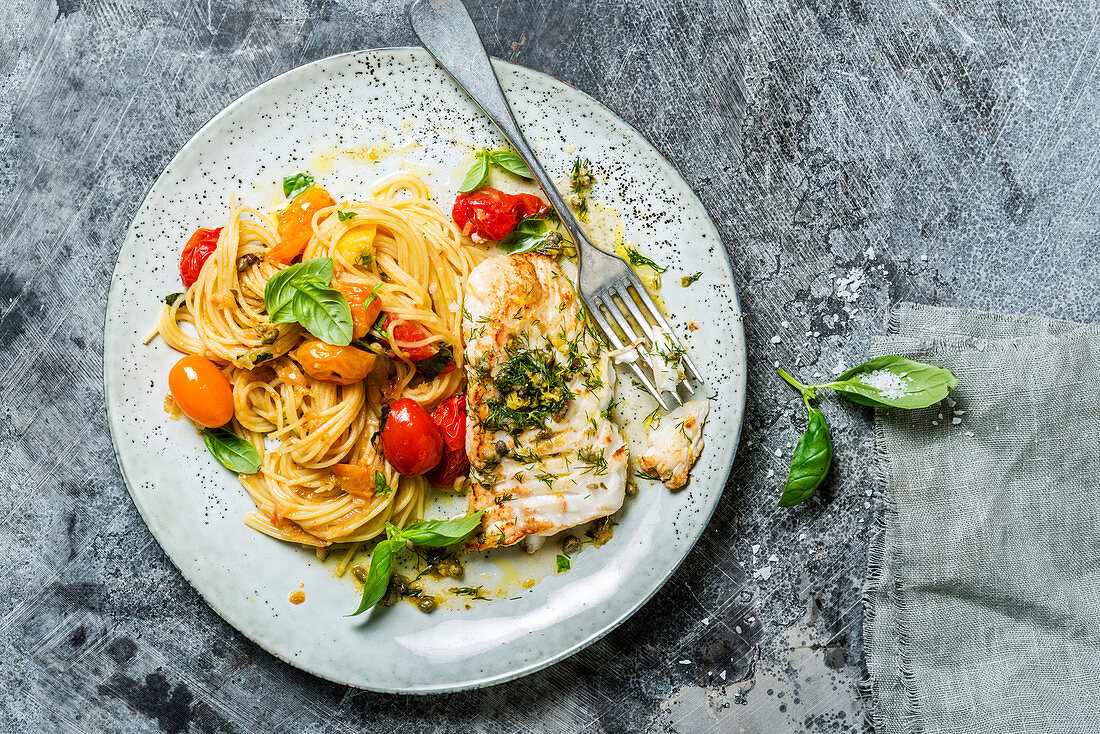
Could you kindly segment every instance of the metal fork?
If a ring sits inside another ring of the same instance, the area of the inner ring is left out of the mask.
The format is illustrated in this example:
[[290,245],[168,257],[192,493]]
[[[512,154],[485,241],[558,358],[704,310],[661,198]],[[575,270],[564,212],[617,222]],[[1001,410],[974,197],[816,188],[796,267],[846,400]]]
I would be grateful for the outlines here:
[[[631,268],[622,258],[604,251],[593,244],[529,146],[510,108],[471,18],[460,0],[416,0],[409,11],[412,27],[427,50],[494,122],[528,166],[576,244],[578,267],[578,291],[611,346],[619,350],[633,344],[644,346],[651,355],[668,346],[661,341],[672,341],[688,376],[701,383],[701,374],[687,354],[680,339]],[[650,375],[652,368],[643,356],[628,363],[637,378],[667,411],[671,408],[666,393],[676,405],[682,404],[678,390],[662,392]],[[695,390],[687,378],[676,384],[691,396]]]

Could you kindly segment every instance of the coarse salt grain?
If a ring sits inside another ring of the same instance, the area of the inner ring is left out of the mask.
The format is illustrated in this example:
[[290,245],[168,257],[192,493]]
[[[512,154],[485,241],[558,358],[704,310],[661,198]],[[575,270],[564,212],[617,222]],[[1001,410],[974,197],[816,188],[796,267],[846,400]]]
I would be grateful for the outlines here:
[[755,555],[759,552],[760,546],[759,544],[753,544],[751,547],[752,554]]
[[681,660],[680,659],[679,664],[684,665],[690,665],[692,661],[684,659],[686,660]]
[[769,555],[768,561],[771,562],[778,562],[779,558],[775,555],[774,554],[770,556]]
[[782,456],[782,450],[777,448],[774,452],[774,453],[777,458],[781,458]]
[[974,437],[975,435],[975,433],[969,430],[965,432],[965,435],[968,437]]
[[772,574],[772,570],[771,566],[766,566],[758,570],[760,578],[765,581],[769,579]]
[[769,469],[767,473],[766,478],[772,478],[776,475],[774,469]]
[[774,335],[770,340],[772,344],[777,344],[781,343],[782,339],[779,335]]
[[904,395],[908,380],[887,370],[880,369],[873,372],[864,377],[862,381],[869,386],[879,391],[882,396],[889,399],[897,399]]
[[962,423],[962,419],[959,417],[953,417],[951,421],[953,425],[957,425]]

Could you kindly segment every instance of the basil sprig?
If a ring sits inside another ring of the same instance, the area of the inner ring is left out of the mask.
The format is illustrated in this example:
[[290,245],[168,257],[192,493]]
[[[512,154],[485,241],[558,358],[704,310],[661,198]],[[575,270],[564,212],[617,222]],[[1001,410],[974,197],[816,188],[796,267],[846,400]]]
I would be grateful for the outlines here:
[[281,270],[269,279],[264,289],[264,301],[270,323],[299,323],[309,332],[326,343],[336,346],[347,346],[351,342],[353,322],[349,305],[344,295],[329,286],[334,272],[334,264],[332,258],[315,258]]
[[544,252],[557,249],[565,239],[547,217],[537,216],[522,219],[513,231],[500,240],[499,246],[509,254],[517,254],[535,251]]
[[287,199],[292,199],[302,192],[314,185],[315,181],[313,176],[303,171],[298,173],[284,177],[282,187],[284,195]]
[[449,520],[431,520],[414,523],[403,529],[398,529],[390,523],[386,523],[386,539],[380,541],[373,550],[360,604],[356,611],[346,616],[356,616],[368,610],[380,601],[386,593],[395,562],[396,554],[408,544],[430,547],[443,547],[462,542],[477,530],[484,510],[466,516]]
[[224,428],[207,428],[202,433],[205,446],[212,455],[226,468],[239,473],[253,474],[260,470],[261,462],[259,454],[252,444],[229,430]]
[[810,401],[817,398],[817,390],[828,389],[837,391],[856,403],[869,406],[914,409],[929,407],[943,399],[958,383],[957,377],[946,369],[892,355],[885,355],[856,366],[844,372],[832,381],[816,385],[806,385],[779,367],[777,371],[785,381],[799,391],[809,412],[808,426],[795,447],[787,480],[779,501],[779,506],[795,506],[808,498],[824,479],[831,465],[833,447],[827,424],[821,411],[810,406]]
[[491,166],[496,166],[526,179],[532,179],[533,175],[529,168],[515,152],[506,149],[496,150],[481,149],[476,153],[474,162],[468,170],[458,190],[462,193],[473,191],[483,186],[487,180]]

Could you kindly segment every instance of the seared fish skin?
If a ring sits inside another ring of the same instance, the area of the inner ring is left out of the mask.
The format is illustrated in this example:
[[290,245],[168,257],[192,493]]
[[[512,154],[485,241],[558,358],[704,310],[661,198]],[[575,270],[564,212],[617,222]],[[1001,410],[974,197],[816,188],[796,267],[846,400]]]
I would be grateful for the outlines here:
[[709,400],[704,399],[688,402],[651,422],[648,448],[637,460],[644,472],[660,478],[669,489],[679,489],[687,483],[691,469],[704,447],[702,428],[709,411]]
[[523,540],[530,551],[536,549],[548,535],[615,513],[623,503],[627,474],[627,449],[617,426],[607,417],[615,386],[615,373],[608,356],[590,326],[573,285],[553,259],[536,253],[489,257],[472,271],[466,284],[463,329],[466,342],[467,396],[467,452],[471,465],[470,512],[483,510],[481,547],[509,546]]

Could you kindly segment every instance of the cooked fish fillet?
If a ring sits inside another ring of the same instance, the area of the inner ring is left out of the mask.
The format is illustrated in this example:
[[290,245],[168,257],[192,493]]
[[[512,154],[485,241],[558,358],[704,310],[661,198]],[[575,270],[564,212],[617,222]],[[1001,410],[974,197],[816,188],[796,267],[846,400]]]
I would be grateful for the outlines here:
[[704,447],[702,428],[709,411],[709,400],[704,399],[689,402],[652,421],[649,432],[649,447],[637,460],[644,471],[656,474],[669,489],[679,489],[687,483],[691,469]]
[[468,379],[467,451],[472,468],[471,511],[487,509],[482,519],[483,547],[509,546],[523,540],[530,551],[538,547],[547,536],[618,511],[623,502],[627,470],[627,449],[618,428],[607,416],[616,380],[610,360],[589,326],[574,287],[554,260],[538,254],[489,257],[471,272],[465,290],[464,330]]

